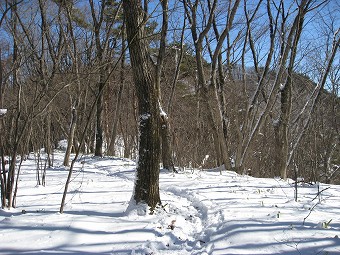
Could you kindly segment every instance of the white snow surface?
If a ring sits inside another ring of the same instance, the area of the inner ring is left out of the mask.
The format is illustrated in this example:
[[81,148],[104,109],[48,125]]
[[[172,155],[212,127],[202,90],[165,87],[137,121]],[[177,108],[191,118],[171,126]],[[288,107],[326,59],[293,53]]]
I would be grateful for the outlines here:
[[163,207],[150,216],[145,206],[134,206],[130,204],[135,175],[135,163],[127,159],[84,156],[79,161],[73,174],[63,214],[58,213],[68,170],[62,166],[63,153],[57,151],[53,168],[47,170],[46,186],[37,186],[36,175],[36,166],[32,154],[23,164],[20,177],[16,209],[0,209],[0,254],[140,254],[176,254],[180,255],[191,254],[285,254],[289,255],[300,254],[340,254],[340,186],[321,184],[322,196],[317,198],[317,185],[299,184],[298,202],[294,202],[294,188],[292,180],[262,179],[239,175],[233,172],[224,171],[221,176],[218,169],[187,171],[174,174],[162,169],[160,175],[160,190]]

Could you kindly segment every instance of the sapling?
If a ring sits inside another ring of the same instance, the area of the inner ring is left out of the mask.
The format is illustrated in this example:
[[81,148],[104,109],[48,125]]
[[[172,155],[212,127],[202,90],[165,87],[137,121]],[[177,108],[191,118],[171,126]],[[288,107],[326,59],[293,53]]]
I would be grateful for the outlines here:
[[326,221],[322,223],[322,228],[326,228],[325,229],[329,228],[330,224],[332,220],[332,219],[327,222]]

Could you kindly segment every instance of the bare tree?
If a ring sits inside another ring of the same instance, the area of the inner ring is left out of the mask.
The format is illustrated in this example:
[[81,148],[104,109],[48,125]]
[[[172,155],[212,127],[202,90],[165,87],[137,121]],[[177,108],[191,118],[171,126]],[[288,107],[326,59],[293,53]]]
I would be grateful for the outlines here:
[[[117,101],[116,100],[115,110],[113,118],[113,122],[111,131],[111,135],[108,148],[108,155],[116,155],[115,150],[115,144],[118,132],[118,128],[119,120],[121,116],[122,103],[123,89],[125,88],[126,82],[126,76],[125,78],[126,72],[126,59],[125,55],[126,47],[126,39],[125,26],[124,21],[121,27],[121,38],[122,42],[121,49],[122,55],[120,68],[119,79],[119,86],[118,91],[116,95]],[[125,144],[126,147],[129,144]]]
[[[213,132],[215,151],[219,160],[221,151],[220,150],[221,146],[220,142],[224,140],[220,137],[219,137],[221,133],[218,130],[215,119],[214,120],[214,115],[208,88],[207,80],[204,69],[203,46],[203,42],[205,37],[208,33],[212,25],[216,7],[218,2],[217,0],[214,0],[211,6],[207,15],[208,17],[206,23],[203,27],[202,31],[199,31],[198,16],[199,18],[198,8],[200,7],[201,1],[197,0],[193,2],[184,0],[183,3],[186,15],[190,24],[192,39],[194,43],[195,51],[195,56],[197,68],[197,89],[198,97],[197,108],[197,112],[198,130],[199,128],[199,122],[201,121],[200,112],[201,104],[203,104],[206,110],[207,116]],[[222,162],[227,164],[227,159],[226,162]],[[224,149],[223,152],[227,152]]]
[[[171,171],[175,171],[172,155],[171,138],[170,131],[169,116],[162,107],[160,117],[160,130],[162,150],[162,156],[163,168],[167,169]],[[168,30],[168,11],[169,13],[168,4],[168,0],[163,0],[165,1],[161,1],[162,9],[162,23],[160,43],[155,71],[156,75],[156,84],[158,92],[159,98],[161,98],[161,88],[160,86],[163,67],[166,50],[166,38]],[[161,104],[161,99],[159,103]]]
[[[216,10],[218,5],[218,1],[208,1],[205,8],[205,3],[198,1],[183,1],[185,12],[190,23],[192,38],[194,43],[197,66],[197,72],[199,92],[202,102],[207,110],[207,114],[209,122],[213,131],[215,150],[218,164],[224,164],[225,168],[230,169],[231,164],[228,145],[227,141],[228,137],[227,129],[228,125],[228,119],[226,106],[225,89],[225,80],[231,82],[230,75],[232,63],[230,58],[234,45],[240,38],[241,30],[232,43],[230,38],[235,16],[241,2],[238,0],[235,1],[230,1],[226,8],[225,23],[221,30],[221,25],[217,23],[217,17]],[[209,83],[207,80],[205,72],[203,51],[203,43],[204,37],[207,41],[206,45],[209,51],[211,59],[211,66]],[[227,56],[227,69],[229,70],[226,78],[224,72],[223,56]],[[204,17],[202,21],[203,29],[200,30],[198,22],[200,16]],[[227,45],[226,50],[222,49],[227,39]],[[213,29],[213,34],[209,34],[211,26]],[[216,40],[211,44],[212,39]]]
[[135,85],[138,100],[139,126],[140,137],[139,138],[139,154],[133,200],[137,203],[145,203],[151,208],[151,214],[156,207],[161,203],[159,192],[159,173],[160,151],[160,136],[159,132],[160,128],[160,123],[159,118],[160,114],[158,90],[154,74],[154,68],[149,56],[145,34],[145,25],[147,13],[143,10],[141,0],[123,0],[123,7],[124,11],[131,63]]
[[[289,141],[289,132],[288,130],[291,112],[291,92],[293,69],[296,63],[296,54],[299,43],[305,16],[311,9],[316,7],[311,5],[313,1],[303,1],[296,3],[298,8],[294,10],[290,4],[287,11],[284,1],[280,1],[277,5],[274,4],[277,15],[273,16],[271,2],[267,0],[267,14],[269,22],[270,45],[265,65],[262,70],[258,68],[258,62],[259,58],[254,46],[254,39],[251,34],[250,25],[253,18],[247,18],[248,33],[247,40],[249,43],[254,62],[255,70],[258,77],[257,87],[255,92],[249,100],[245,117],[245,121],[242,126],[243,136],[243,141],[238,153],[237,165],[241,168],[247,154],[251,143],[254,139],[256,134],[269,115],[273,120],[276,136],[276,140],[277,154],[275,167],[279,168],[280,175],[284,180],[287,176],[287,165]],[[279,57],[276,64],[276,73],[268,94],[264,93],[264,85],[270,76],[268,76],[273,55],[275,52],[275,35],[279,30],[280,34]],[[277,95],[276,91],[280,91],[280,113],[277,119],[272,115],[272,111],[276,104]],[[254,107],[258,105],[260,94],[264,99],[264,105],[262,109]],[[293,21],[290,25],[288,22],[288,17]]]
[[[107,74],[109,74],[109,64],[111,61],[109,58],[113,56],[109,53],[116,46],[111,44],[110,43],[111,34],[115,23],[120,12],[121,2],[116,9],[113,17],[106,17],[106,20],[104,20],[106,7],[108,7],[108,3],[105,1],[101,1],[98,13],[97,15],[96,13],[93,0],[89,0],[91,8],[95,41],[96,57],[96,62],[99,67],[98,72],[99,77],[98,84],[98,91],[103,91],[102,87],[105,87],[108,80]],[[104,139],[103,134],[104,134],[103,125],[103,95],[100,95],[97,102],[96,117],[96,133],[95,156],[103,156],[103,151],[102,151]],[[101,30],[103,25],[105,26],[105,35],[101,34]]]

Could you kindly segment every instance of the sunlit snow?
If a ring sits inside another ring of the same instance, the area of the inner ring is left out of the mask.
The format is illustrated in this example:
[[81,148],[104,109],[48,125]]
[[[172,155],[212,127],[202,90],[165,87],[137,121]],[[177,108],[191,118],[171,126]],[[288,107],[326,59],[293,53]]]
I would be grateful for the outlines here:
[[32,155],[23,164],[20,178],[17,201],[17,208],[9,211],[5,209],[0,210],[0,254],[173,254],[290,254],[340,254],[340,186],[321,184],[321,197],[317,197],[317,185],[299,184],[298,201],[294,202],[294,186],[292,180],[284,181],[277,179],[259,179],[225,171],[220,175],[219,169],[186,171],[175,174],[162,170],[160,176],[160,186],[163,208],[159,208],[154,215],[148,215],[146,207],[129,205],[133,190],[135,163],[129,159],[111,158],[97,158],[89,156],[83,156],[76,165],[66,202],[64,214],[58,213],[68,169],[62,166],[63,152],[55,152],[54,168],[47,170],[46,187],[36,185],[36,166]]

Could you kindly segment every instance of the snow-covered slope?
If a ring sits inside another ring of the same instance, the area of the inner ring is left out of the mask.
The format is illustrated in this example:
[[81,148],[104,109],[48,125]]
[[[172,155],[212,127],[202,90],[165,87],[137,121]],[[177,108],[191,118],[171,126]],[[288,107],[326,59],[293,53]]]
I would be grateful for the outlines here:
[[247,176],[240,176],[233,172],[224,172],[221,176],[218,170],[190,171],[177,174],[161,171],[160,179],[161,197],[164,209],[159,209],[155,215],[143,215],[143,209],[129,205],[133,188],[135,163],[127,159],[83,157],[77,165],[68,194],[64,214],[58,213],[68,169],[61,166],[63,153],[55,153],[55,168],[47,170],[46,187],[36,185],[36,167],[32,157],[24,162],[20,179],[16,210],[0,210],[0,254],[179,254],[305,254],[340,254],[340,186],[321,184],[320,190],[326,189],[317,197],[318,190],[316,185],[299,185],[298,203],[294,201],[294,189],[292,182],[272,179],[258,179]]

